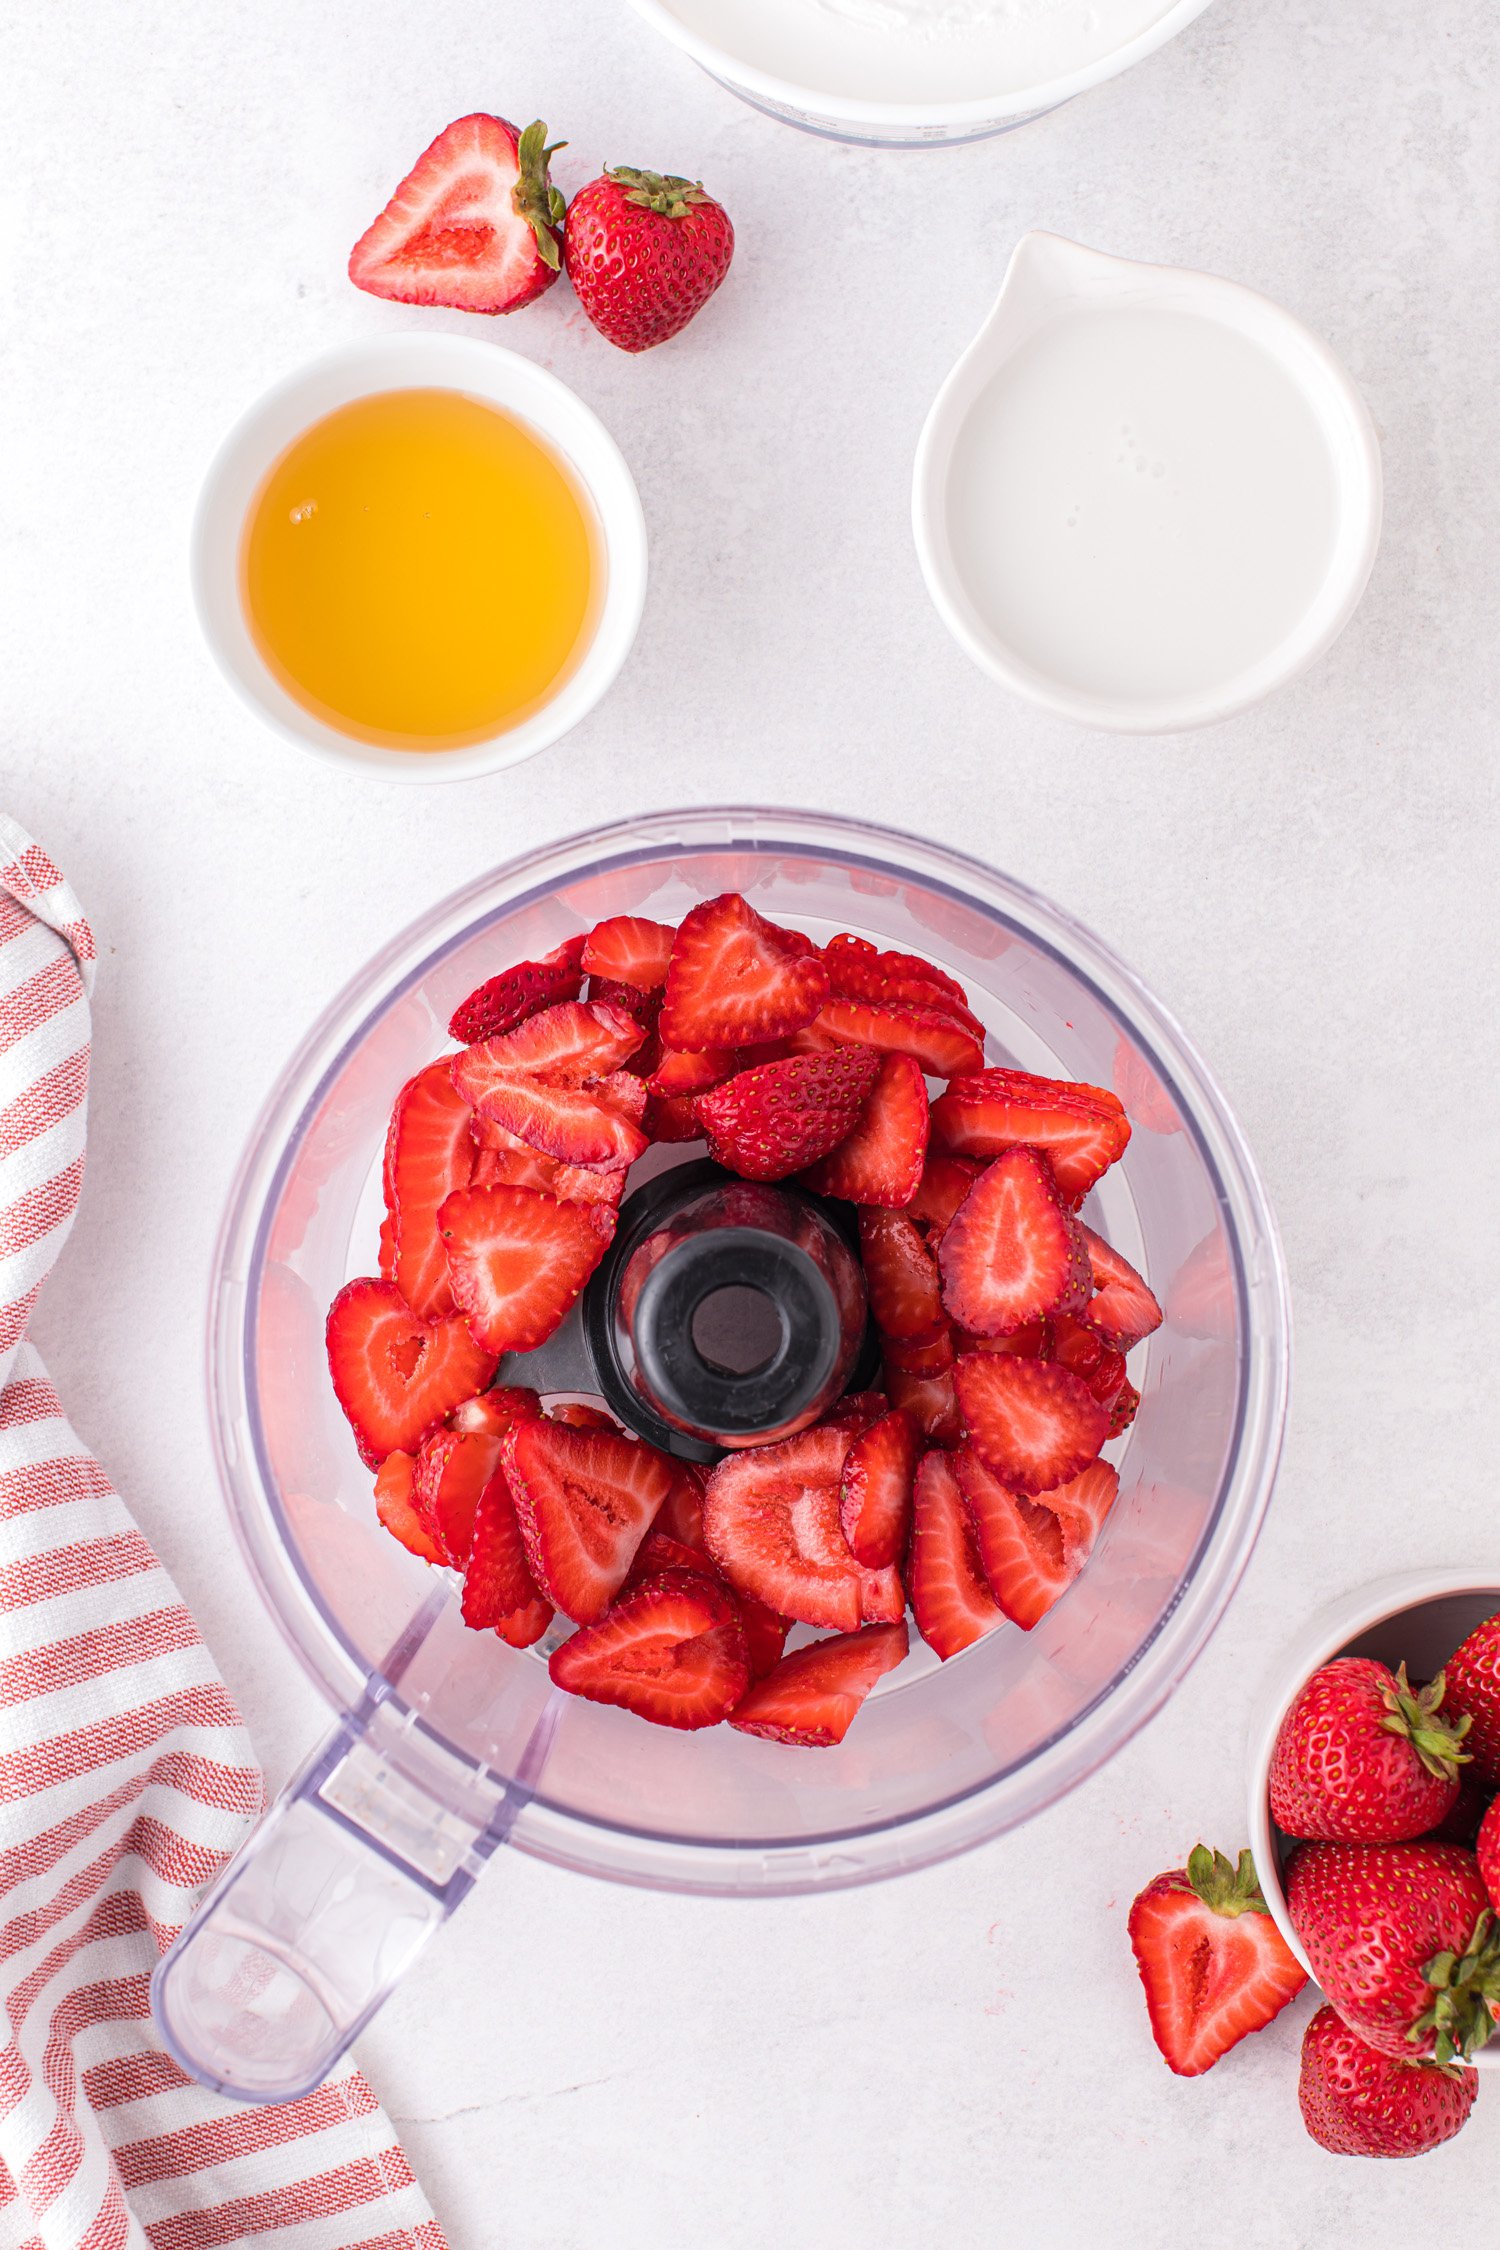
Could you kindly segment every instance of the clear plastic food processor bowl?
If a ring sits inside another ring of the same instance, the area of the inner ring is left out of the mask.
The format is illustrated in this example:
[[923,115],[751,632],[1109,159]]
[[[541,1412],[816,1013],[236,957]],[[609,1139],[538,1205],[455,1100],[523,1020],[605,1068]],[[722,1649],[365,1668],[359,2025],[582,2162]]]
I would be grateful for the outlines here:
[[[211,1384],[218,1462],[248,1566],[294,1650],[339,1715],[332,1730],[158,1970],[156,2013],[171,2050],[199,2079],[253,2100],[288,2100],[318,2083],[501,1843],[590,1874],[686,1891],[775,1894],[856,1884],[921,1866],[1003,1832],[1050,1804],[1121,1747],[1178,1684],[1220,1617],[1247,1559],[1274,1481],[1290,1361],[1284,1276],[1273,1219],[1237,1126],[1190,1043],[1129,971],[1095,938],[1048,902],[982,865],[910,836],[816,815],[727,808],[663,814],[596,831],[519,858],[437,907],[375,959],[304,1041],[263,1114],[233,1190],[212,1286]],[[457,1580],[412,1558],[376,1523],[371,1484],[329,1387],[322,1336],[328,1303],[345,1279],[374,1268],[383,1141],[394,1091],[445,1046],[449,1013],[480,980],[608,915],[635,912],[673,923],[697,900],[730,889],[821,941],[844,929],[936,960],[962,979],[989,1032],[988,1059],[1115,1088],[1136,1124],[1127,1155],[1092,1197],[1090,1220],[1148,1276],[1166,1321],[1130,1364],[1143,1404],[1118,1456],[1122,1493],[1087,1570],[1032,1634],[1005,1626],[945,1665],[921,1644],[878,1688],[840,1748],[801,1751],[721,1729],[684,1736],[552,1691],[545,1658],[461,1625]]]

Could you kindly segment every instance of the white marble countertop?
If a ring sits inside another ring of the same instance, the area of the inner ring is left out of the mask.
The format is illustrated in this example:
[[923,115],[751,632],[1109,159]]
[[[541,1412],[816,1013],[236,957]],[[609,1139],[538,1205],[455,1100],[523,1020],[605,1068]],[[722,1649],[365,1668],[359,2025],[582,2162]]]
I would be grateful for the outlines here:
[[[203,1289],[213,1230],[243,1135],[296,1035],[395,925],[516,848],[652,805],[737,798],[858,812],[968,847],[1061,899],[1122,950],[1200,1040],[1249,1132],[1282,1222],[1296,1296],[1299,1365],[1286,1467],[1253,1566],[1216,1640],[1169,1708],[1116,1762],[1031,1828],[927,1874],[824,1900],[733,1906],[612,1889],[519,1860],[497,1864],[363,2048],[456,2250],[647,2250],[688,2238],[732,2250],[1088,2239],[1147,2250],[1200,2233],[1270,2249],[1473,2232],[1500,2151],[1500,2093],[1452,2148],[1397,2169],[1328,2158],[1302,2136],[1294,2090],[1304,2003],[1197,2084],[1172,2081],[1151,2047],[1123,1929],[1132,1892],[1196,1840],[1240,1844],[1242,1729],[1262,1666],[1302,1612],[1385,1568],[1496,1555],[1495,1446],[1497,545],[1496,18],[1468,0],[1224,0],[1147,65],[1015,136],[952,154],[880,155],[808,140],[745,109],[656,39],[621,0],[413,7],[377,0],[17,10],[0,35],[1,800],[70,871],[102,938],[89,1181],[81,1221],[36,1325],[58,1386],[194,1605],[277,1781],[321,1730],[321,1711],[237,1570],[210,1463],[200,1371]],[[554,752],[487,782],[409,792],[350,780],[280,747],[225,691],[198,642],[185,589],[185,530],[198,478],[225,425],[269,379],[337,340],[466,320],[373,303],[344,281],[346,248],[444,121],[479,105],[550,122],[570,189],[608,160],[700,172],[733,212],[740,250],[723,294],[677,344],[632,360],[597,339],[563,288],[503,328],[503,342],[554,367],[602,413],[635,467],[653,538],[653,588],[638,648],[606,705]],[[1264,288],[1324,334],[1365,388],[1385,444],[1389,525],[1369,596],[1329,659],[1258,712],[1199,737],[1129,743],[1083,733],[1017,706],[972,669],[925,600],[906,525],[910,454],[931,393],[987,307],[1017,234],[1037,224],[1134,257],[1194,264]]]

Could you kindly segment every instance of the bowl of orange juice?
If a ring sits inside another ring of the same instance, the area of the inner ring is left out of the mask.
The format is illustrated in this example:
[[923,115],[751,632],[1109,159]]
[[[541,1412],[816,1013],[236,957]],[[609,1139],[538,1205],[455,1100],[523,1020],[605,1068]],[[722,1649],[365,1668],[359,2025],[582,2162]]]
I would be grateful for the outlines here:
[[194,526],[192,572],[197,610],[211,650],[234,687],[285,736],[321,757],[393,782],[455,780],[501,769],[537,752],[577,724],[610,687],[633,643],[646,591],[646,534],[639,498],[625,459],[595,414],[556,377],[508,349],[467,337],[405,335],[339,349],[286,379],[258,401],[231,432],[209,471]]

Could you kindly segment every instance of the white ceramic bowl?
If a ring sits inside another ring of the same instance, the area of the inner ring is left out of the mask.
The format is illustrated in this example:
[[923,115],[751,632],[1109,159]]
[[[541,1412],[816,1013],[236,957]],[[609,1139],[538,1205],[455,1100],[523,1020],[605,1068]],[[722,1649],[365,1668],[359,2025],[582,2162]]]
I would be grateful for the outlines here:
[[[1235,716],[1300,674],[1330,647],[1359,605],[1378,549],[1382,514],[1382,477],[1378,440],[1365,401],[1331,350],[1279,305],[1239,283],[1198,272],[1119,259],[1044,232],[1021,238],[990,316],[942,385],[921,434],[913,467],[913,529],[921,567],[934,605],[973,662],[1014,693],[1055,714],[1093,728],[1139,735],[1180,731]],[[1218,323],[1259,348],[1293,383],[1310,409],[1326,449],[1334,497],[1334,535],[1326,570],[1296,624],[1259,662],[1181,692],[1107,695],[1031,662],[985,613],[955,550],[955,495],[963,491],[962,442],[970,417],[1009,364],[1052,324],[1078,312],[1163,311]]]
[[667,0],[630,0],[640,16],[732,92],[758,109],[804,130],[864,145],[899,147],[948,145],[990,137],[1024,124],[1144,59],[1198,18],[1211,0],[1171,0],[1155,23],[1107,55],[1063,77],[1002,93],[978,89],[961,101],[883,102],[801,85],[758,68],[684,23]]
[[[471,337],[407,334],[338,349],[290,375],[254,404],[231,431],[208,470],[192,535],[192,582],[198,616],[211,651],[231,684],[283,736],[325,760],[390,782],[451,782],[511,766],[552,744],[590,712],[613,683],[633,643],[648,582],[644,515],[629,468],[615,443],[592,411],[554,375],[499,345]],[[590,644],[556,694],[533,715],[487,739],[449,750],[416,753],[364,743],[322,722],[287,693],[263,661],[247,627],[240,592],[240,545],[247,512],[268,470],[288,445],[317,419],[362,396],[411,387],[451,388],[499,407],[534,429],[568,463],[593,505],[603,557],[604,592]]]
[[[1282,1878],[1283,1860],[1293,1847],[1271,1818],[1268,1775],[1283,1715],[1304,1683],[1320,1666],[1340,1656],[1371,1656],[1394,1668],[1404,1660],[1413,1679],[1433,1678],[1473,1629],[1500,1610],[1500,1562],[1491,1567],[1418,1571],[1391,1576],[1344,1596],[1316,1616],[1278,1657],[1259,1700],[1250,1727],[1248,1819],[1249,1839],[1264,1896],[1279,1930],[1298,1961],[1312,1975],[1311,1965],[1290,1920]],[[1499,2038],[1481,2049],[1473,2060],[1479,2069],[1500,2070]]]

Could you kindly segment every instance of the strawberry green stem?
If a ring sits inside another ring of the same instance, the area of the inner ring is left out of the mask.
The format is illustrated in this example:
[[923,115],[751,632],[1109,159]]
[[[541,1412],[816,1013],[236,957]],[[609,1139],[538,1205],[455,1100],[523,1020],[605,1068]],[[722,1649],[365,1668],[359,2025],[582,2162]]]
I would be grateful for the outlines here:
[[523,130],[518,143],[519,176],[512,190],[512,204],[519,215],[532,227],[542,261],[555,271],[560,270],[561,258],[557,230],[562,224],[567,209],[563,195],[550,181],[550,157],[568,143],[547,144],[545,123],[537,120]]
[[1467,1714],[1451,1720],[1438,1718],[1444,1695],[1445,1679],[1441,1671],[1429,1685],[1419,1691],[1411,1689],[1403,1662],[1391,1683],[1381,1690],[1388,1709],[1380,1724],[1386,1730],[1409,1741],[1428,1773],[1447,1782],[1458,1779],[1460,1766],[1472,1761],[1460,1746],[1472,1723]]
[[1423,1973],[1434,1994],[1432,2004],[1410,2029],[1407,2038],[1418,2043],[1430,2032],[1435,2034],[1434,2060],[1441,2065],[1468,2060],[1489,2040],[1496,2028],[1492,2007],[1500,2003],[1500,1929],[1490,1911],[1481,1912],[1463,1954],[1443,1951],[1424,1964]]
[[687,217],[693,206],[712,202],[701,183],[676,175],[664,175],[631,167],[607,167],[605,177],[626,191],[626,201],[675,220]]
[[1237,1867],[1218,1851],[1211,1852],[1200,1843],[1190,1855],[1187,1867],[1188,1885],[1201,1901],[1217,1914],[1233,1919],[1246,1912],[1268,1914],[1269,1909],[1262,1894],[1251,1850],[1242,1849]]

